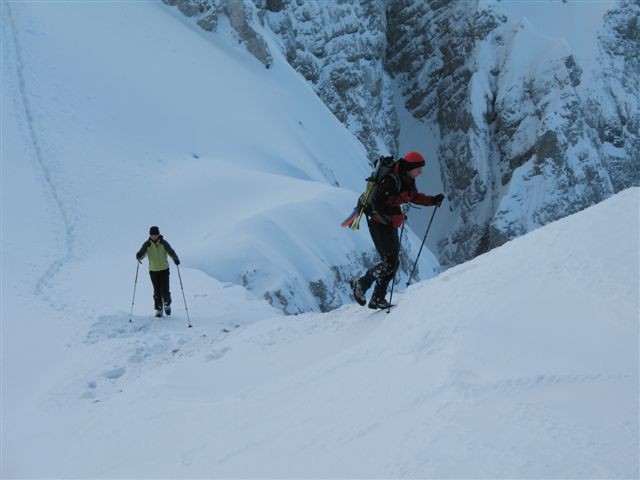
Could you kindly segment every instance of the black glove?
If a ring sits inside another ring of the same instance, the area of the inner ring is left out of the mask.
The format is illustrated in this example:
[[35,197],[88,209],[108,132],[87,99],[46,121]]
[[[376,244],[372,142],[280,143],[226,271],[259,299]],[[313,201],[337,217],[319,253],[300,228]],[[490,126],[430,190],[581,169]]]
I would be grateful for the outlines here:
[[441,193],[439,193],[439,194],[433,197],[435,202],[438,207],[440,207],[444,199],[444,195]]
[[180,261],[179,258],[176,257],[174,260],[176,266],[180,265]]
[[138,254],[136,254],[136,259],[139,263],[141,261],[142,257]]

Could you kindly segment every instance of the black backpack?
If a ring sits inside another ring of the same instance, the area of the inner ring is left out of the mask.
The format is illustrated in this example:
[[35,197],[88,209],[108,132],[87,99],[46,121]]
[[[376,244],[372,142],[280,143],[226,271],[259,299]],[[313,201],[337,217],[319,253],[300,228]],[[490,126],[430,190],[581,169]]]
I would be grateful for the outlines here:
[[[352,213],[341,225],[344,227],[349,227],[353,230],[359,229],[359,225],[360,219],[363,213],[369,216],[375,214],[373,207],[373,203],[378,187],[383,179],[392,171],[396,162],[392,156],[380,156],[374,165],[373,173],[367,179],[366,191],[359,197],[356,207]],[[397,175],[393,175],[398,185],[398,190],[400,187],[400,180]]]

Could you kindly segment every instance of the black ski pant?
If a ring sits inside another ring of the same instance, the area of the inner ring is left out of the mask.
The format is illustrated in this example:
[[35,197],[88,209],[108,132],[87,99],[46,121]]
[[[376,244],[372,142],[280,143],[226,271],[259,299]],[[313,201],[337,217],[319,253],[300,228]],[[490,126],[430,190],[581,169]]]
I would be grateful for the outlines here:
[[368,270],[363,277],[360,278],[360,282],[363,292],[366,292],[372,285],[374,281],[376,282],[373,297],[378,298],[384,298],[386,294],[388,285],[394,276],[399,264],[399,239],[397,229],[389,225],[382,224],[371,219],[367,218],[369,231],[381,261],[376,265]]
[[150,271],[150,276],[153,286],[154,291],[153,295],[154,301],[155,310],[161,310],[163,305],[171,305],[170,287],[169,276],[170,269],[159,271]]

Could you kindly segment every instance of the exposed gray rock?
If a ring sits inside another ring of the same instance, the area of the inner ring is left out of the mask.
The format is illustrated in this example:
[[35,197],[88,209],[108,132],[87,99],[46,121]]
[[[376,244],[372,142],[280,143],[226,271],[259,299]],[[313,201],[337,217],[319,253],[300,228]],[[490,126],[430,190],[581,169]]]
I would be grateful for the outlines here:
[[[231,26],[238,36],[240,42],[244,44],[249,52],[268,68],[272,65],[273,59],[270,51],[264,39],[257,33],[253,27],[257,21],[258,10],[253,3],[237,0],[162,0],[165,4],[177,7],[186,16],[196,18],[198,25],[208,31],[217,31],[220,15],[225,15]],[[277,8],[277,2],[270,2],[273,8]]]
[[387,29],[385,3],[377,0],[363,0],[356,2],[345,2],[313,0],[301,2],[287,1],[276,5],[277,15],[270,14],[274,8],[267,8],[267,22],[276,35],[281,38],[288,62],[312,84],[316,92],[336,116],[364,144],[372,161],[385,151],[396,154],[399,129],[393,97],[393,90],[391,81],[384,68]]

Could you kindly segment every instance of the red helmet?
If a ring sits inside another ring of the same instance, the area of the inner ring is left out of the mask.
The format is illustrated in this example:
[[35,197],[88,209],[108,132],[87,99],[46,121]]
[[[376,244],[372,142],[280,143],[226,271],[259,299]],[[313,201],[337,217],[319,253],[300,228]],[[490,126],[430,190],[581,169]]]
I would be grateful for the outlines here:
[[405,172],[425,166],[425,160],[423,156],[419,152],[415,151],[411,151],[406,153],[403,158],[400,162],[400,167],[401,171]]
[[[426,162],[424,158],[419,152],[415,151],[410,151],[404,155],[404,160],[409,163],[412,164],[422,164],[418,166],[424,166]],[[415,168],[419,165],[412,165],[413,168]]]

